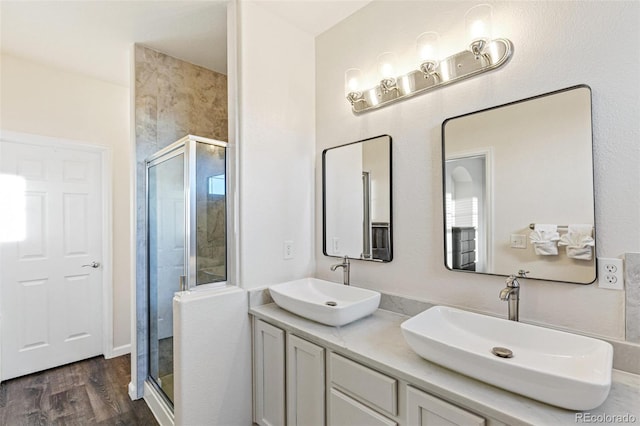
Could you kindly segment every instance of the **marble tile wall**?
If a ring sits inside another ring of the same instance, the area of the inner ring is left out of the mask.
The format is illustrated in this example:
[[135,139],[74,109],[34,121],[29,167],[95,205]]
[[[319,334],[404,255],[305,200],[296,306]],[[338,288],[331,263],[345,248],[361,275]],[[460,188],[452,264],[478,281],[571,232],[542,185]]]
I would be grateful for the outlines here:
[[626,303],[625,309],[626,319],[626,340],[635,343],[640,343],[640,253],[625,253],[625,281]]
[[136,178],[136,260],[137,362],[138,368],[137,372],[138,396],[142,396],[144,380],[147,376],[147,300],[146,284],[147,264],[146,242],[145,159],[154,153],[188,134],[192,134],[224,141],[228,140],[227,76],[177,59],[137,44],[135,48],[135,112]]

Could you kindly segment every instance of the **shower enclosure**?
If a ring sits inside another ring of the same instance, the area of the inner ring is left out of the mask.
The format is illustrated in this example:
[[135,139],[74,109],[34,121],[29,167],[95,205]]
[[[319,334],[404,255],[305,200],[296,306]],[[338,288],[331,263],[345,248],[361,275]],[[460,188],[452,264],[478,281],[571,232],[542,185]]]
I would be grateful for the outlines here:
[[227,168],[226,143],[210,139],[189,135],[156,153],[146,160],[147,198],[148,307],[148,382],[173,406],[173,297],[175,292],[193,289],[202,285],[224,285],[227,280],[227,261],[226,220]]

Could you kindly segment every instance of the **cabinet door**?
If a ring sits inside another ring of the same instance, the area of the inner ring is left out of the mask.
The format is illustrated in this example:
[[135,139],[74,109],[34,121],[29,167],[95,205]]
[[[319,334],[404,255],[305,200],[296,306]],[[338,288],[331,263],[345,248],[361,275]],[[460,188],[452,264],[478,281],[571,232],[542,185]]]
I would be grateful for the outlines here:
[[288,426],[325,425],[325,375],[324,348],[289,334],[287,348],[287,422]]
[[254,322],[254,349],[255,417],[254,421],[260,426],[285,426],[285,332],[258,319]]
[[329,426],[397,426],[397,423],[383,416],[366,406],[335,389],[331,387],[330,394],[330,401]]
[[407,420],[408,426],[457,426],[485,426],[485,419],[417,389],[407,386]]

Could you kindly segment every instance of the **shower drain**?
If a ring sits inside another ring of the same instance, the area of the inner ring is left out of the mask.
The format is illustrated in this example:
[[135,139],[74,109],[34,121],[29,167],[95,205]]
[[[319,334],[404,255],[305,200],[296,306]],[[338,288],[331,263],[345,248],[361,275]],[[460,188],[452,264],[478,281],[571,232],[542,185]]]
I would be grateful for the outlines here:
[[493,347],[491,351],[493,354],[499,357],[504,358],[510,358],[514,356],[512,351],[510,349],[503,347]]
[[324,305],[331,306],[337,306],[337,302],[333,301],[328,301],[324,303],[326,304]]

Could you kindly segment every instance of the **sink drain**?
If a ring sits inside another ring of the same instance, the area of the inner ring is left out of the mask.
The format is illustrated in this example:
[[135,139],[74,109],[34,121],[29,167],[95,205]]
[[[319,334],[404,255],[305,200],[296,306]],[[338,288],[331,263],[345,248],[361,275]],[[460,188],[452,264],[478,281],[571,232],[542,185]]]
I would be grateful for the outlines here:
[[499,357],[504,358],[510,358],[514,356],[512,351],[510,349],[503,347],[493,347],[491,351],[493,354]]
[[331,306],[337,306],[337,302],[333,301],[328,301],[324,303],[326,304],[324,305]]

